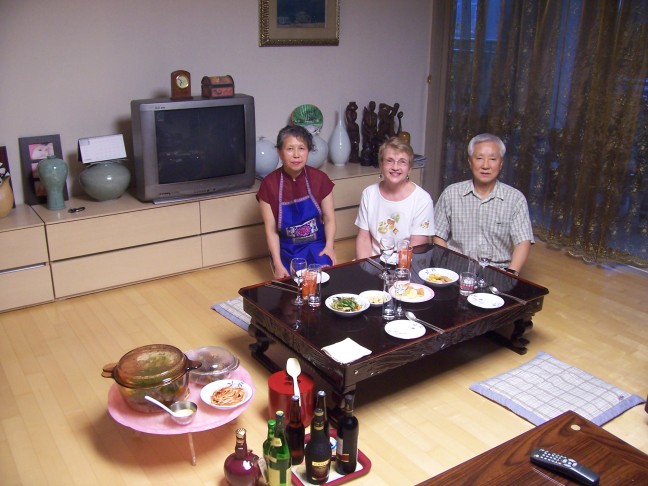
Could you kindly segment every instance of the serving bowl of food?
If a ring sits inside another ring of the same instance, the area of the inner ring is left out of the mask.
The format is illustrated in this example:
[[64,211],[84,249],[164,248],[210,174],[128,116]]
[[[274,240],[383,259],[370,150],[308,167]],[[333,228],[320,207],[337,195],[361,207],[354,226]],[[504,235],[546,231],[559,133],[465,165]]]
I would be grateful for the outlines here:
[[152,344],[133,349],[121,357],[118,363],[113,363],[103,366],[102,377],[114,379],[117,384],[119,392],[128,406],[136,411],[148,413],[156,413],[162,411],[159,407],[148,401],[145,397],[150,396],[167,406],[179,401],[185,400],[189,394],[189,371],[201,366],[200,362],[190,360],[181,350],[173,346],[164,344]]
[[245,381],[232,379],[228,380],[220,380],[212,382],[202,388],[200,396],[203,402],[212,407],[223,410],[227,410],[235,408],[247,402],[252,396],[252,388]]
[[375,307],[380,306],[392,299],[391,295],[387,292],[379,290],[368,290],[360,293],[360,297],[363,297],[369,301],[370,305]]
[[225,348],[218,346],[207,346],[190,350],[185,353],[190,360],[202,362],[200,367],[189,372],[190,381],[201,385],[205,385],[214,381],[226,379],[230,377],[231,373],[237,369],[239,365],[239,359]]
[[325,301],[325,306],[336,314],[343,317],[351,317],[359,315],[370,307],[370,303],[367,299],[356,294],[346,293],[341,293],[330,296]]
[[419,277],[428,285],[439,287],[444,287],[452,284],[458,281],[459,277],[457,273],[451,270],[442,268],[425,268],[419,272]]

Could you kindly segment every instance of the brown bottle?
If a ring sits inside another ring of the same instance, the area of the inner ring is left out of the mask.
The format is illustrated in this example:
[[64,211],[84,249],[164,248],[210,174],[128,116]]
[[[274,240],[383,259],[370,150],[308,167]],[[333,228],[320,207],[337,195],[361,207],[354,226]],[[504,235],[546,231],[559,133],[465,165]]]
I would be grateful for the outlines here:
[[294,394],[291,399],[291,403],[289,417],[289,421],[285,428],[285,432],[291,456],[291,465],[300,465],[304,458],[305,427],[304,426],[301,419],[301,409],[299,403],[300,397]]
[[246,435],[246,431],[243,427],[236,430],[236,443],[234,452],[227,457],[224,464],[224,471],[226,479],[229,485],[234,486],[255,486],[258,482],[261,475],[260,469],[258,463],[258,457],[247,449]]
[[316,408],[315,415],[311,424],[311,432],[310,439],[305,448],[305,455],[306,477],[307,481],[312,484],[322,484],[328,481],[331,464],[331,451],[328,431],[324,430],[323,409]]

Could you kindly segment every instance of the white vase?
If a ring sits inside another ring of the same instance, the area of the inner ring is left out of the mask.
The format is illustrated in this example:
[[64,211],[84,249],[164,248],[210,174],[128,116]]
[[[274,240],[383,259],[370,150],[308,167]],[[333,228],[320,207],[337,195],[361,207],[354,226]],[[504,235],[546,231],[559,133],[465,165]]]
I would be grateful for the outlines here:
[[318,135],[316,134],[312,135],[314,145],[314,149],[308,153],[307,165],[314,168],[320,168],[326,160],[328,155],[329,149],[327,142]]
[[344,124],[342,108],[339,109],[338,116],[338,122],[330,138],[329,145],[329,157],[335,166],[343,166],[348,162],[351,151],[351,142]]
[[279,157],[275,145],[270,141],[263,137],[259,137],[256,142],[256,167],[255,172],[258,177],[263,178],[275,169],[276,169],[279,164]]

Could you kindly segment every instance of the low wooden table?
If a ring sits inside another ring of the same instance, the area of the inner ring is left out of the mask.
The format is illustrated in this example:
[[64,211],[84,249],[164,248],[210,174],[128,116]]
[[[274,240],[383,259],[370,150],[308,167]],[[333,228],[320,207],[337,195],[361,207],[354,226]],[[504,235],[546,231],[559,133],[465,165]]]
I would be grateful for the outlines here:
[[569,411],[515,438],[449,470],[419,484],[418,486],[481,485],[523,485],[527,486],[557,484],[578,484],[562,476],[540,467],[530,462],[530,454],[532,450],[539,447],[571,457],[600,475],[600,486],[638,484],[648,484],[648,456],[605,430],[573,412]]
[[[349,318],[339,317],[323,305],[318,308],[296,307],[291,302],[295,294],[267,286],[267,282],[243,288],[239,291],[243,298],[243,309],[252,317],[249,332],[257,341],[251,345],[252,355],[272,371],[284,369],[287,357],[297,357],[302,362],[302,368],[319,383],[325,382],[332,391],[336,404],[345,393],[353,392],[359,382],[435,353],[442,349],[511,324],[514,329],[510,338],[506,339],[507,345],[521,353],[526,352],[524,333],[531,325],[531,317],[542,308],[543,298],[549,291],[545,288],[489,266],[485,273],[486,280],[494,284],[501,290],[528,301],[525,306],[506,297],[504,306],[494,309],[482,309],[468,303],[466,297],[460,295],[456,284],[446,287],[432,287],[436,295],[428,302],[403,304],[404,309],[414,311],[418,317],[444,329],[443,334],[427,329],[425,335],[415,339],[405,340],[390,336],[385,331],[380,307],[372,307],[360,316]],[[357,294],[366,290],[383,289],[379,270],[364,259],[326,269],[331,279],[322,286],[322,303],[330,295],[345,292]],[[415,247],[412,262],[412,282],[422,283],[417,271],[430,267],[439,267],[451,269],[459,273],[469,265],[467,257],[437,245],[423,245]],[[323,347],[342,341],[348,337],[373,352],[369,355],[349,364],[340,364],[322,351]]]

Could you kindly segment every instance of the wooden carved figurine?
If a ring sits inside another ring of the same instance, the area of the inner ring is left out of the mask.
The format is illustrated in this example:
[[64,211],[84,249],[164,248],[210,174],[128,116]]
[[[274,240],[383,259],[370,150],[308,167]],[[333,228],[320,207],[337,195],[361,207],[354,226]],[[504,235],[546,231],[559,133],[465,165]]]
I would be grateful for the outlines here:
[[376,165],[377,160],[377,155],[375,142],[378,135],[377,129],[378,125],[378,117],[375,112],[376,104],[374,101],[370,101],[369,106],[363,109],[362,132],[362,142],[361,165],[366,166]]
[[358,105],[353,101],[348,104],[348,105],[345,111],[345,116],[346,128],[351,144],[351,152],[349,158],[349,163],[356,163],[360,162],[359,152],[360,142],[360,129],[357,123],[356,124]]

